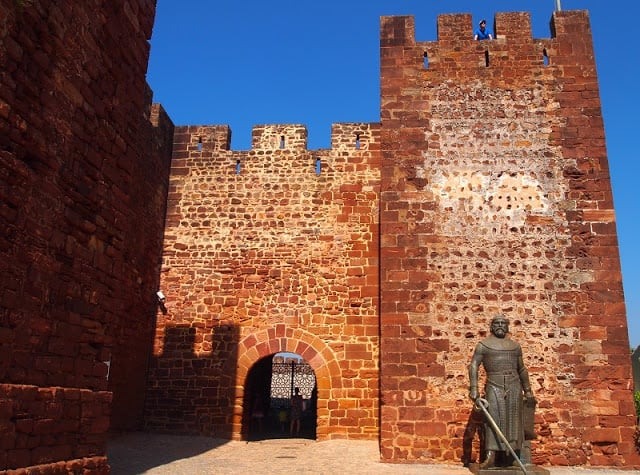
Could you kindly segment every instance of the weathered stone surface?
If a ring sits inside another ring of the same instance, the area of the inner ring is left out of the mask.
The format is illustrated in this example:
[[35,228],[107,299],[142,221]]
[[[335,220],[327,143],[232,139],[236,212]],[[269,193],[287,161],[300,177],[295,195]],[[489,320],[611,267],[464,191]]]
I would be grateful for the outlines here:
[[[472,42],[471,15],[443,15],[438,18],[438,41],[416,42],[413,17],[382,18],[381,48],[381,145],[382,149],[381,234],[381,335],[382,459],[398,461],[478,459],[472,437],[453,436],[471,431],[471,405],[466,396],[466,368],[474,347],[494,313],[508,315],[515,338],[522,343],[536,396],[540,402],[533,456],[537,463],[613,465],[638,463],[638,456],[624,444],[617,427],[632,428],[631,389],[626,328],[615,224],[588,17],[585,12],[556,12],[552,20],[552,39],[532,40],[528,13],[497,14],[495,21],[496,41]],[[402,409],[416,407],[435,413],[427,422],[448,425],[450,437],[434,432],[411,436],[413,413]],[[412,383],[421,367],[422,390]],[[602,391],[619,387],[616,397]],[[449,342],[446,352],[434,342]],[[604,444],[615,449],[598,450]],[[564,458],[550,458],[561,452]]]
[[[547,464],[640,467],[632,442],[635,422],[624,305],[612,197],[589,22],[585,12],[555,12],[551,39],[533,40],[527,13],[498,14],[495,42],[472,42],[470,14],[438,17],[438,41],[416,43],[412,17],[383,18],[381,40],[381,124],[335,124],[330,150],[307,151],[304,125],[270,125],[255,127],[251,151],[231,151],[229,127],[174,127],[160,106],[152,106],[145,75],[155,3],[142,0],[69,2],[0,0],[0,381],[0,470],[17,468],[16,473],[108,473],[104,449],[107,429],[140,427],[146,390],[146,426],[153,429],[241,437],[246,376],[259,359],[283,351],[299,353],[314,367],[318,383],[318,437],[380,438],[382,460],[398,462],[471,460],[478,451],[474,417],[466,397],[466,368],[473,346],[496,311],[510,316],[515,337],[523,344],[539,406],[532,461]],[[167,298],[153,337],[159,282]]]
[[20,1],[0,0],[0,235],[0,382],[1,469],[33,466],[29,473],[70,473],[64,460],[73,460],[74,472],[107,473],[105,443],[110,420],[114,427],[135,427],[141,423],[146,367],[151,344],[167,188],[173,125],[159,106],[151,107],[151,96],[145,78],[155,1],[131,0],[120,2]]
[[[159,314],[147,402],[146,426],[150,428],[240,437],[240,424],[234,424],[234,414],[243,414],[243,392],[232,389],[246,387],[247,370],[261,358],[283,350],[297,353],[310,363],[317,375],[319,406],[334,402],[318,420],[318,437],[376,438],[377,434],[378,390],[378,265],[379,133],[377,124],[335,124],[330,150],[308,151],[304,126],[257,126],[253,132],[253,148],[247,152],[229,151],[228,127],[178,127],[175,134],[174,163],[168,209],[161,287],[167,298],[167,315]],[[217,397],[206,396],[213,388]]]

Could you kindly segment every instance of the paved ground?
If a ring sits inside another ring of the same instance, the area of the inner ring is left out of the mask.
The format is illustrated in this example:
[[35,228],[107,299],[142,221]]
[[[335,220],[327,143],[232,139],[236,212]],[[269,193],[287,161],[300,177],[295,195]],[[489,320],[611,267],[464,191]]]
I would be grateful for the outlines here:
[[[251,474],[256,475],[299,474],[338,475],[391,474],[470,475],[470,471],[460,465],[454,466],[380,463],[377,443],[370,441],[353,441],[337,440],[318,442],[307,439],[277,439],[252,442],[224,441],[205,437],[177,436],[141,433],[130,433],[114,437],[109,444],[108,453],[113,475],[153,474],[189,475],[208,474]],[[551,475],[569,475],[640,474],[635,471],[570,469],[564,468],[550,468]]]

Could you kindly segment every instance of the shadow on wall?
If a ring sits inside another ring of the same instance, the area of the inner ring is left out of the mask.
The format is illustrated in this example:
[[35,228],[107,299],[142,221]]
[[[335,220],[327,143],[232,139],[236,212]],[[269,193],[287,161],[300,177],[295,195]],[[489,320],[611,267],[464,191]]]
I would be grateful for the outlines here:
[[[153,357],[150,363],[145,408],[145,431],[211,436],[221,439],[231,439],[233,434],[233,409],[235,400],[236,370],[238,355],[239,328],[232,325],[221,325],[214,328],[210,334],[203,334],[192,327],[187,325],[165,326],[164,341],[162,352],[159,356]],[[195,353],[196,344],[202,352]]]

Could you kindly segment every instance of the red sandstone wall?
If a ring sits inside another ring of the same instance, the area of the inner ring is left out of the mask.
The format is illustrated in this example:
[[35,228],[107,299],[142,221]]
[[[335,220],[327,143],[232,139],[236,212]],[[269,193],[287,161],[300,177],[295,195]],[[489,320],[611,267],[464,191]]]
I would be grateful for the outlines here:
[[[252,150],[243,152],[229,151],[230,130],[226,127],[182,127],[176,128],[161,283],[168,312],[159,316],[147,398],[147,428],[239,438],[241,434],[242,403],[248,371],[259,360],[282,350],[298,353],[313,366],[318,382],[318,437],[377,438],[378,430],[378,241],[379,136],[376,124],[334,124],[331,150],[307,151],[307,130],[302,126],[262,126],[254,128]],[[321,174],[315,174],[316,159],[321,159]],[[359,133],[360,149],[355,145]]]
[[[415,43],[412,18],[382,19],[382,124],[335,125],[331,150],[306,151],[306,132],[299,126],[257,127],[251,152],[229,152],[229,130],[223,127],[190,127],[177,130],[162,283],[168,298],[166,315],[160,314],[148,392],[148,428],[239,436],[245,378],[255,362],[278,351],[296,351],[313,365],[319,384],[318,437],[376,438],[378,427],[378,356],[381,351],[381,457],[392,461],[457,460],[463,456],[470,405],[466,398],[466,368],[473,345],[486,331],[488,320],[498,310],[510,316],[515,337],[523,343],[540,407],[534,457],[553,464],[640,466],[631,441],[634,422],[625,316],[613,208],[588,18],[581,12],[556,13],[551,40],[532,40],[526,14],[498,15],[495,42],[472,43],[470,16],[440,16],[438,42]],[[149,110],[150,94],[144,82],[154,4],[146,1],[70,2],[0,0],[0,267],[0,469],[31,466],[36,472],[65,473],[70,470],[108,471],[104,450],[107,427],[130,428],[140,425],[144,378],[152,329],[172,123],[158,106]],[[381,303],[378,307],[378,203],[381,211]],[[315,157],[322,159],[322,174],[314,175]],[[361,150],[354,147],[354,134],[361,133]]]
[[392,461],[464,460],[475,447],[465,429],[473,430],[466,369],[475,344],[486,334],[491,316],[502,312],[511,319],[513,336],[522,343],[539,407],[533,460],[543,464],[628,466],[640,463],[632,445],[634,422],[629,351],[615,222],[589,21],[585,12],[563,12],[553,15],[554,38],[533,41],[528,13],[499,14],[496,18],[497,41],[473,43],[471,15],[445,15],[438,18],[438,42],[416,43],[412,17],[383,18],[381,42],[382,96],[381,115],[382,177],[381,205],[381,431],[382,459]]
[[[155,3],[143,0],[103,2],[90,0],[81,2],[0,0],[0,230],[0,422],[0,469],[40,465],[39,470],[55,473],[84,467],[96,473],[106,472],[105,443],[110,416],[115,428],[140,424],[146,366],[151,345],[170,155],[172,124],[159,107],[150,112],[150,96],[145,77]],[[112,363],[107,381],[108,361]]]

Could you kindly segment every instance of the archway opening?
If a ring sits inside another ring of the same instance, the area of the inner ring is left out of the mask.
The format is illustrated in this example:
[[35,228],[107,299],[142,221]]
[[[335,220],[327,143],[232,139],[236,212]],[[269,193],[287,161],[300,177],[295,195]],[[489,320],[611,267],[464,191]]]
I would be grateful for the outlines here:
[[315,440],[317,424],[317,387],[315,373],[309,364],[296,353],[276,353],[258,360],[249,371],[246,378],[243,405],[243,416],[242,431],[244,440],[261,440],[279,438],[305,438]]

